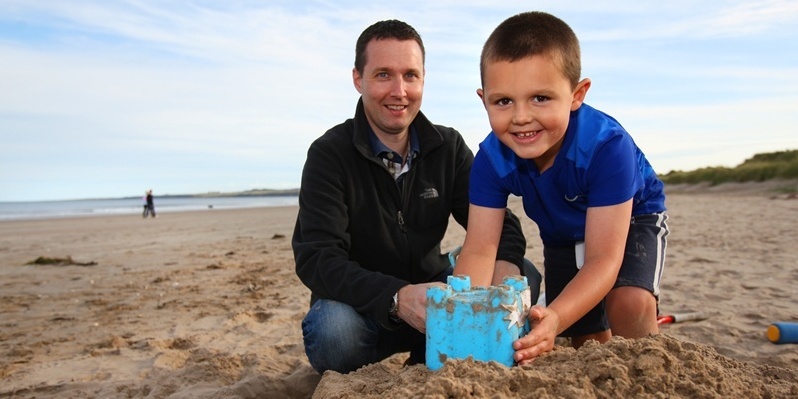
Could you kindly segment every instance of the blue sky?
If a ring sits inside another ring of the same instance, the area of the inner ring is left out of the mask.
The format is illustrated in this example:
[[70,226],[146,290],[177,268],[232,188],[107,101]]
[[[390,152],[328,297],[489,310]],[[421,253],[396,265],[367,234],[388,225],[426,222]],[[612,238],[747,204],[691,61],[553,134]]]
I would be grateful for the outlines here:
[[3,0],[0,4],[0,201],[17,201],[136,196],[151,187],[156,195],[298,187],[308,145],[330,127],[352,116],[358,95],[351,82],[355,40],[364,28],[377,20],[395,18],[408,22],[420,32],[427,48],[426,81],[422,111],[434,122],[458,128],[474,151],[489,130],[486,115],[474,91],[479,87],[478,60],[482,44],[497,24],[520,11],[537,10],[551,12],[569,23],[582,40],[583,75],[594,81],[586,102],[616,117],[629,131],[659,173],[710,166],[735,166],[756,153],[798,148],[798,1],[766,0],[697,2],[581,1],[406,1],[399,3],[340,1],[97,1]]

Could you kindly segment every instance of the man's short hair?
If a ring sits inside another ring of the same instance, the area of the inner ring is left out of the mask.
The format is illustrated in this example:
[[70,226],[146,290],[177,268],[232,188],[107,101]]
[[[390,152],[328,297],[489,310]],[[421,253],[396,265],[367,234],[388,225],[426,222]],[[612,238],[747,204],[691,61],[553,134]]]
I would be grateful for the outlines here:
[[377,22],[365,29],[361,34],[357,41],[356,46],[355,69],[362,75],[366,62],[366,47],[371,40],[395,39],[402,41],[407,40],[415,40],[420,47],[422,54],[422,64],[425,59],[425,51],[422,39],[415,29],[407,23],[395,19],[391,20],[386,20]]
[[558,65],[563,74],[575,89],[579,81],[581,73],[581,59],[579,42],[574,32],[565,22],[550,14],[543,12],[524,12],[511,17],[502,22],[491,34],[483,47],[480,62],[480,75],[483,86],[485,70],[488,63],[503,61],[513,62],[528,57],[538,55],[550,56]]

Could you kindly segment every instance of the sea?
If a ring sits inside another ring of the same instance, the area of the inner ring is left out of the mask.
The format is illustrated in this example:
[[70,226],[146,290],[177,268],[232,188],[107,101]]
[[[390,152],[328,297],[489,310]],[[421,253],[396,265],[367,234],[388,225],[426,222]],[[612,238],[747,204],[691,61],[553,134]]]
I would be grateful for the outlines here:
[[[92,199],[22,202],[0,202],[0,221],[9,220],[21,220],[109,215],[141,214],[143,210],[143,203],[142,198],[120,198],[116,199]],[[154,204],[156,214],[215,209],[235,209],[298,205],[298,195],[290,196],[251,196],[229,197],[155,197]]]

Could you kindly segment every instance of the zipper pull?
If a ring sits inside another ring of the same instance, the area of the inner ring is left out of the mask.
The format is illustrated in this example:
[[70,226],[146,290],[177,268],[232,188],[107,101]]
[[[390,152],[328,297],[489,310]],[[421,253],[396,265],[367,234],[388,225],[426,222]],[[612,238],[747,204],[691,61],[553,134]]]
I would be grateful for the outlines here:
[[404,233],[405,230],[404,225],[404,221],[401,209],[398,213],[397,217],[400,228]]

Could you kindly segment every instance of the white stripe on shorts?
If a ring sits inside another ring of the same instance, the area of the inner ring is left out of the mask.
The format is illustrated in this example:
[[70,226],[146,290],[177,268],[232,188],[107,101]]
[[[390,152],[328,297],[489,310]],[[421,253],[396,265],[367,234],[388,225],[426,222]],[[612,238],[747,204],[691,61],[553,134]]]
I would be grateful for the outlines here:
[[664,238],[669,234],[669,231],[666,222],[668,217],[664,212],[656,214],[659,216],[655,225],[661,228],[657,236],[657,254],[655,275],[655,279],[653,283],[654,291],[655,296],[659,297],[660,293],[660,282],[663,271],[667,244]]

